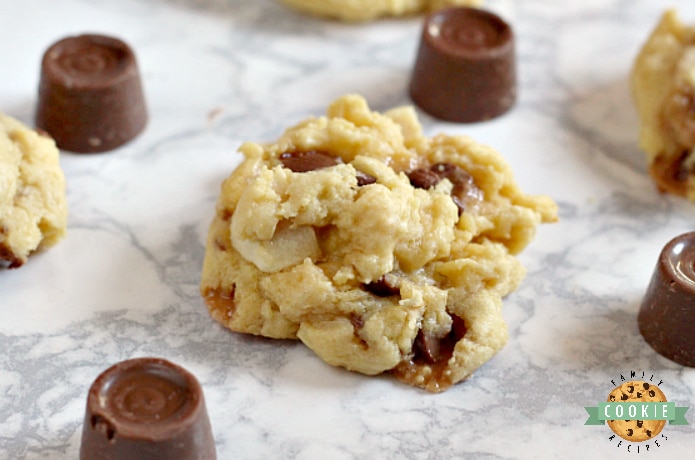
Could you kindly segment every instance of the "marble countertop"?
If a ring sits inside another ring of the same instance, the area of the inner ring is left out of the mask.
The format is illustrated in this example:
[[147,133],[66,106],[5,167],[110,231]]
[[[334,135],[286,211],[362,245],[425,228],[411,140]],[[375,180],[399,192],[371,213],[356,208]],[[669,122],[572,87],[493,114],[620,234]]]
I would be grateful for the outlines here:
[[[271,0],[0,0],[0,111],[32,125],[41,55],[50,44],[69,34],[97,32],[121,37],[136,50],[151,117],[146,131],[133,142],[113,152],[96,155],[60,154],[68,185],[69,222],[67,239],[16,270],[0,270],[0,459],[77,459],[87,391],[95,377],[113,363],[140,355],[164,357],[190,370],[202,382],[220,459],[429,459],[628,458],[627,443],[618,444],[607,426],[585,426],[587,406],[597,405],[630,371],[659,381],[666,396],[680,406],[695,405],[695,372],[658,356],[640,336],[635,317],[661,248],[671,238],[694,228],[695,204],[659,194],[646,173],[646,162],[637,145],[637,121],[628,87],[628,73],[636,53],[665,8],[675,5],[688,22],[695,22],[695,3],[689,0],[585,0],[577,3],[540,0],[486,0],[487,7],[510,21],[517,35],[520,100],[511,112],[493,121],[470,125],[443,123],[422,114],[425,133],[466,134],[503,152],[524,191],[551,195],[559,204],[560,223],[541,226],[535,240],[520,257],[529,271],[520,289],[505,299],[504,313],[511,332],[507,346],[467,381],[435,396],[388,378],[371,378],[327,366],[299,343],[266,340],[230,333],[211,320],[198,293],[205,238],[221,183],[239,161],[236,150],[243,141],[269,141],[306,116],[323,114],[328,103],[344,93],[360,93],[378,110],[411,103],[406,92],[422,18],[392,19],[354,26],[302,16]],[[688,458],[695,447],[693,426],[665,426],[660,443],[641,443],[643,458]]]

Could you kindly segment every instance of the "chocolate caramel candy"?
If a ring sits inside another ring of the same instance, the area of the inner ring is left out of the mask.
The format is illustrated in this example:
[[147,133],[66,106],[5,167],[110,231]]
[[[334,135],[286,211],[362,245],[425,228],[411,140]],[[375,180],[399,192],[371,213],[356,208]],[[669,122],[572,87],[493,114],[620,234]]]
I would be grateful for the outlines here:
[[166,360],[154,358],[138,358],[117,363],[99,375],[89,390],[80,451],[80,460],[154,460],[158,459],[197,460],[216,460],[215,445],[201,387],[196,378],[186,370]]
[[514,105],[517,91],[514,35],[510,26],[495,14],[477,8],[457,7],[440,10],[431,14],[425,20],[409,90],[412,99],[418,107],[434,117],[447,121],[466,123],[483,121],[502,115]]
[[43,55],[36,115],[36,127],[51,134],[59,148],[73,152],[92,153],[112,150],[131,140],[144,130],[148,117],[140,78],[135,56],[131,48],[121,40],[103,35],[86,34],[64,38],[52,45]]
[[639,330],[644,338],[655,351],[673,361],[686,366],[695,367],[695,231],[676,237],[666,244],[660,255],[638,315]]

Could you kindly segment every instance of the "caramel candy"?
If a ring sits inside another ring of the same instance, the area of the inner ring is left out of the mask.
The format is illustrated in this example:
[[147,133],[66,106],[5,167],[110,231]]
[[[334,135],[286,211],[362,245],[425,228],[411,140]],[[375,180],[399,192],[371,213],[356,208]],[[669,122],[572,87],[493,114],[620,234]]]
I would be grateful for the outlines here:
[[75,152],[92,153],[112,150],[135,138],[146,126],[148,117],[135,55],[130,47],[120,40],[108,36],[87,34],[62,39],[51,46],[43,55],[35,126],[48,132],[55,140],[59,148]]
[[80,460],[146,460],[166,459],[189,460],[216,460],[215,445],[201,387],[196,378],[186,370],[166,360],[154,358],[138,358],[118,363],[103,372],[92,385],[89,391],[80,452]]
[[467,123],[488,120],[504,114],[515,104],[517,91],[514,35],[510,26],[497,15],[475,8],[460,7],[441,10],[430,15],[425,20],[418,52],[410,84],[410,96],[417,106],[432,116],[447,121]]
[[663,248],[653,274],[638,315],[639,330],[645,339],[655,351],[673,361],[686,366],[695,367],[695,305],[695,231],[675,237]]

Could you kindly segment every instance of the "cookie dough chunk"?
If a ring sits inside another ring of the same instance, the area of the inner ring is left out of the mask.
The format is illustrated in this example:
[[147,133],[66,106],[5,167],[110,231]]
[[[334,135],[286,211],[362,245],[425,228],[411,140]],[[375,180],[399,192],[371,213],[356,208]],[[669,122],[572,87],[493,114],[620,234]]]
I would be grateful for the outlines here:
[[436,10],[453,6],[479,6],[483,0],[281,0],[286,4],[299,10],[313,15],[322,16],[349,22],[360,22],[369,21],[388,16],[401,16]]
[[0,114],[0,265],[16,268],[24,264],[30,254],[41,248],[50,246],[58,242],[65,235],[67,220],[67,207],[65,193],[65,179],[59,164],[59,153],[54,141],[46,135],[42,135],[32,130],[13,118]]
[[277,338],[299,339],[327,363],[370,375],[390,372],[407,383],[436,392],[464,379],[502,348],[508,337],[501,309],[503,297],[516,289],[525,271],[514,256],[530,242],[539,223],[556,220],[556,204],[548,197],[524,195],[515,184],[509,167],[497,152],[466,137],[437,136],[425,138],[413,107],[400,107],[382,114],[370,110],[362,96],[347,95],[331,104],[325,117],[309,119],[287,130],[276,142],[262,145],[249,142],[239,148],[245,159],[223,184],[209,233],[200,289],[213,317],[231,330]]
[[638,55],[632,71],[631,81],[634,100],[641,123],[639,142],[647,157],[650,173],[660,191],[683,196],[695,202],[695,25],[687,26],[682,23],[674,10],[667,10]]
[[[659,387],[643,381],[628,381],[615,388],[609,395],[607,401],[612,402],[667,402],[665,395]],[[641,442],[652,438],[659,434],[665,426],[666,420],[608,420],[607,423],[612,430],[624,439],[635,442]]]

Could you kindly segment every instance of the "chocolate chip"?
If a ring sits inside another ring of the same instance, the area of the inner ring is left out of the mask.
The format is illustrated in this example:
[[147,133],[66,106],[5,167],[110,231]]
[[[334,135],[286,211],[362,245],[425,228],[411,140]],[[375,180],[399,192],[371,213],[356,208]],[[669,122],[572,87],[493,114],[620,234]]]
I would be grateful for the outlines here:
[[297,173],[313,171],[337,165],[341,163],[340,159],[329,155],[326,153],[313,150],[305,152],[287,152],[283,153],[278,157],[283,166]]
[[426,333],[421,328],[417,335],[414,343],[414,347],[416,350],[416,355],[421,359],[429,363],[433,363],[438,361],[440,357],[441,347],[441,340],[431,335]]
[[656,392],[654,390],[650,390],[649,393],[650,397],[654,397],[656,396]]
[[419,188],[428,189],[435,186],[443,179],[448,179],[453,185],[451,196],[459,211],[459,215],[464,212],[470,205],[483,199],[483,193],[476,185],[473,178],[467,171],[456,165],[449,163],[437,163],[428,168],[422,168],[416,169],[407,173],[411,183],[414,187]]
[[427,168],[420,168],[406,173],[409,179],[412,186],[417,188],[428,189],[435,186],[439,183],[441,179],[437,173]]
[[650,388],[650,384],[646,382],[643,383],[643,387],[646,391],[647,390]]
[[400,285],[398,277],[395,275],[389,274],[385,274],[377,280],[364,285],[366,290],[380,297],[386,297],[394,295],[400,295]]
[[374,183],[378,180],[374,177],[368,174],[364,173],[360,171],[357,171],[357,175],[356,175],[358,186],[362,186],[369,185]]
[[629,396],[628,395],[623,393],[621,397],[621,401],[625,401],[629,399]]
[[637,419],[636,424],[638,428],[642,428],[643,424],[643,421],[642,420],[638,420]]
[[628,391],[629,393],[633,393],[634,391],[634,385],[629,385],[628,387]]
[[471,203],[482,200],[483,196],[482,192],[476,185],[472,176],[466,171],[459,166],[448,163],[437,163],[430,168],[442,178],[446,178],[454,185],[451,193],[453,201],[459,209],[459,214],[463,213]]
[[627,429],[627,436],[632,436],[633,434],[633,430],[631,429]]
[[465,334],[467,329],[463,320],[452,314],[452,327],[448,334],[442,338],[438,338],[430,334],[425,333],[422,329],[419,330],[413,345],[414,351],[414,356],[413,360],[416,362],[423,362],[431,364],[438,362],[444,362],[451,358],[455,345]]

